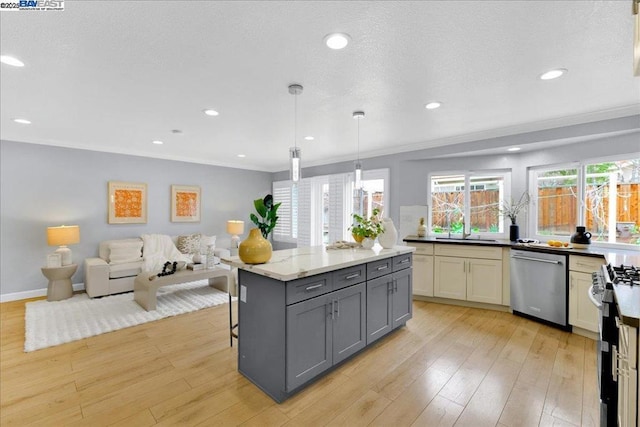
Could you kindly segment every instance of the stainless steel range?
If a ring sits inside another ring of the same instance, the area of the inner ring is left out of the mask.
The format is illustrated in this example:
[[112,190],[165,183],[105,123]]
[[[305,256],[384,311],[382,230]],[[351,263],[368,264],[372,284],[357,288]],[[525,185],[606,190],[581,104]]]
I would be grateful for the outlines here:
[[601,426],[616,426],[618,415],[618,399],[617,368],[621,358],[624,358],[624,352],[619,352],[620,345],[619,332],[619,318],[618,309],[615,301],[613,285],[620,286],[640,286],[640,271],[637,267],[621,265],[616,267],[610,264],[602,266],[601,270],[592,274],[592,285],[589,290],[590,300],[600,309],[599,324],[598,357],[598,381],[600,392],[600,406]]

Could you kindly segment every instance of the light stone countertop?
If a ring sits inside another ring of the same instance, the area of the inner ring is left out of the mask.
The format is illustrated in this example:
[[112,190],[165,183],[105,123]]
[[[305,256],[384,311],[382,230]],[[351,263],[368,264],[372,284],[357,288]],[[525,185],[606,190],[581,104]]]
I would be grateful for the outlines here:
[[274,251],[272,257],[267,263],[253,265],[243,263],[238,256],[220,258],[223,263],[258,274],[283,281],[287,281],[340,269],[403,254],[414,252],[416,248],[405,246],[395,246],[391,249],[384,249],[377,244],[371,249],[326,249],[322,246],[306,247]]

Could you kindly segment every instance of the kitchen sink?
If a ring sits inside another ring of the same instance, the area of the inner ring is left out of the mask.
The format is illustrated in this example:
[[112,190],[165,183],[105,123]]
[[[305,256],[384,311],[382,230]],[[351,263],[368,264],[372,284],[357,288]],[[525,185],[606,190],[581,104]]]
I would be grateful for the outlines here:
[[465,238],[467,239],[460,238],[438,237],[436,237],[436,240],[440,240],[458,242],[466,242],[470,243],[477,242],[496,242],[498,241],[494,239],[476,238]]

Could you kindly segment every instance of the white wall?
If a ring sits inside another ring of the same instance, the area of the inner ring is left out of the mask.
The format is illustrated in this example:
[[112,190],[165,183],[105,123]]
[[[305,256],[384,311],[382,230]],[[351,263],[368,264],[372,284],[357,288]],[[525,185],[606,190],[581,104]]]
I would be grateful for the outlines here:
[[[70,247],[79,269],[72,278],[73,283],[84,283],[83,259],[97,255],[97,245],[102,240],[137,236],[147,233],[160,233],[174,235],[196,232],[218,235],[227,241],[226,220],[242,218],[249,229],[249,213],[253,211],[253,200],[272,191],[269,173],[165,160],[6,141],[0,141],[0,296],[10,294],[46,288],[47,281],[40,271],[45,262],[46,255],[56,250],[46,244],[46,228],[50,226],[78,224],[80,228],[81,242]],[[146,224],[107,224],[107,183],[111,180],[147,183],[148,189],[148,220]],[[170,188],[172,184],[197,185],[201,187],[202,203],[200,223],[170,223]]]

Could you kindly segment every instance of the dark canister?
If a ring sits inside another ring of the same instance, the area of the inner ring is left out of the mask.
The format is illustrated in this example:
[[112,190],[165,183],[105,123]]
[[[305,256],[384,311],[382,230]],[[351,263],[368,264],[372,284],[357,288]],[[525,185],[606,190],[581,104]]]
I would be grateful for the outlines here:
[[576,229],[576,233],[573,234],[570,239],[571,243],[574,243],[583,244],[587,245],[591,243],[591,236],[592,236],[590,232],[586,231],[586,227],[582,226],[577,226]]

